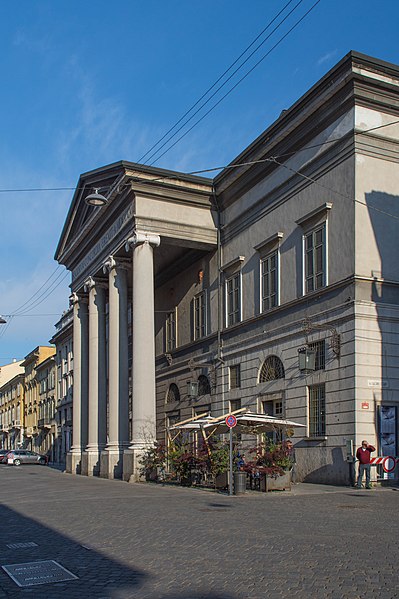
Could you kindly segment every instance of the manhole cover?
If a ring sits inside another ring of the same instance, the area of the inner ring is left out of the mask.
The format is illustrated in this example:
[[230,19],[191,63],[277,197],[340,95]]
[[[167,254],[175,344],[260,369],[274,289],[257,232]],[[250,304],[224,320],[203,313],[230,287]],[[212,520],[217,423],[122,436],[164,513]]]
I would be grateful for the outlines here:
[[53,560],[46,560],[42,561],[7,565],[1,567],[19,587],[25,587],[43,584],[56,583],[75,579],[79,578],[67,570],[62,566]]
[[13,543],[5,545],[10,549],[20,549],[25,548],[38,547],[38,543],[37,545],[35,542],[20,542],[16,543]]

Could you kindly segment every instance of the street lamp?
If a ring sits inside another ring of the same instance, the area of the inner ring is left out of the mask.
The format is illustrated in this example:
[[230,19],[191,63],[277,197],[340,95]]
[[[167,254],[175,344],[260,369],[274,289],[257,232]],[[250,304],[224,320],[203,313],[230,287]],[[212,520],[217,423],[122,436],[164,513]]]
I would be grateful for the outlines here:
[[303,373],[307,374],[311,372],[315,371],[315,356],[316,352],[308,347],[303,347],[298,350],[299,364],[299,370]]
[[107,204],[108,202],[107,198],[103,195],[98,192],[98,188],[94,188],[94,193],[92,193],[85,197],[85,200],[86,204],[93,206],[103,206]]

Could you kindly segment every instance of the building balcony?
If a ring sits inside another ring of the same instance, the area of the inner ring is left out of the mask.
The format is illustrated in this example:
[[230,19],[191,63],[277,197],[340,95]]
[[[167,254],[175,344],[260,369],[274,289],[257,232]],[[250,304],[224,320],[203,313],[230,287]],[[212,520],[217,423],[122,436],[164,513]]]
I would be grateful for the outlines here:
[[47,429],[51,429],[52,423],[53,418],[44,417],[46,418],[42,418],[38,419],[38,428]]
[[13,420],[13,428],[16,429],[20,429],[22,428],[22,424],[21,420]]

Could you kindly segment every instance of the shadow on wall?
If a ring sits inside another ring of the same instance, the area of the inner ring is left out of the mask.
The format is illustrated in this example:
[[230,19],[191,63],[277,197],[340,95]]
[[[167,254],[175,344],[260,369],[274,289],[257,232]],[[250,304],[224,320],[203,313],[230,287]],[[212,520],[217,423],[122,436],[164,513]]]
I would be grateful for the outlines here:
[[[381,339],[381,354],[380,358],[381,370],[379,374],[380,384],[380,389],[374,393],[375,415],[375,426],[377,441],[377,455],[398,455],[399,451],[399,408],[398,404],[399,392],[397,380],[399,376],[396,346],[397,349],[399,341],[399,328],[395,319],[395,314],[391,314],[392,306],[399,306],[399,288],[396,282],[399,281],[399,237],[398,233],[399,219],[399,196],[376,191],[365,195],[370,220],[373,230],[376,247],[378,251],[379,268],[371,272],[370,276],[374,279],[371,285],[370,298],[375,303]],[[399,468],[388,477],[397,480],[399,473]]]
[[[323,484],[340,485],[349,485],[351,481],[350,476],[350,465],[345,461],[342,447],[334,447],[331,452],[332,460],[327,462],[327,449],[323,446],[319,447],[315,446],[311,452],[309,451],[304,452],[307,461],[305,466],[308,473],[301,477],[300,458],[300,447],[309,448],[309,442],[302,441],[295,445],[298,462],[298,479],[304,482]],[[311,458],[312,464],[308,463]]]

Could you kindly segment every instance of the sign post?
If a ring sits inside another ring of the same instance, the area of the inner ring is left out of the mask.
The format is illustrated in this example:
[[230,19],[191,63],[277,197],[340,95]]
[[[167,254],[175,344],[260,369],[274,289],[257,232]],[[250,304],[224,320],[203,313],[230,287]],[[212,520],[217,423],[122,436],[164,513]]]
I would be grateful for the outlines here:
[[236,417],[232,414],[231,414],[226,417],[225,422],[229,429],[229,440],[230,444],[229,453],[229,496],[233,495],[233,437],[232,432],[233,428],[237,425],[237,421]]

